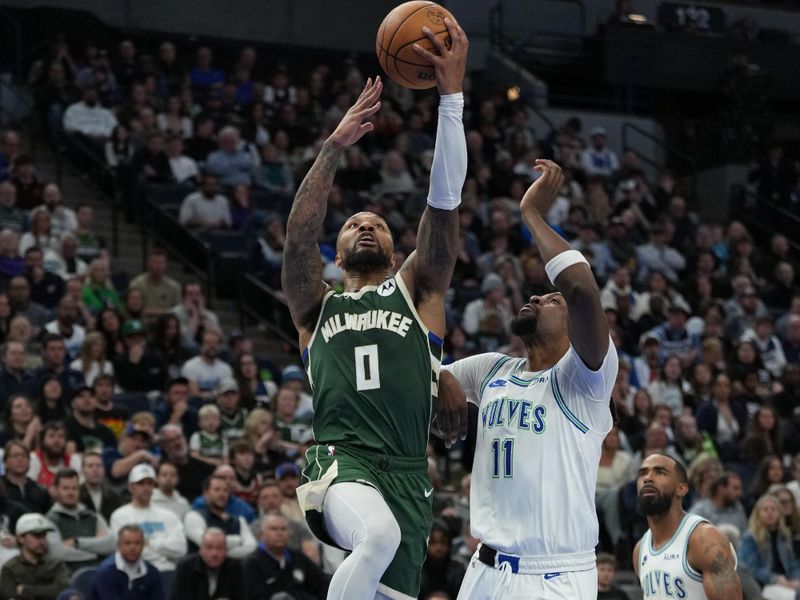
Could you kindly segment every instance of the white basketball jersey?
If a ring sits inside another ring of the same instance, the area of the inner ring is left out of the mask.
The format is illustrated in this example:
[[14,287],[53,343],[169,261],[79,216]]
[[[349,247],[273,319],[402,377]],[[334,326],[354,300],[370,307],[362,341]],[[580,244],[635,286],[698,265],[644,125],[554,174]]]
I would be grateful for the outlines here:
[[697,526],[707,520],[695,514],[687,513],[670,539],[658,549],[654,549],[650,529],[645,533],[639,544],[638,573],[645,600],[670,600],[681,599],[702,600],[707,598],[704,591],[702,574],[694,570],[688,563],[688,543],[691,534]]
[[594,549],[598,540],[598,526],[594,498],[602,442],[612,425],[609,400],[618,365],[616,350],[612,344],[601,368],[595,372],[588,369],[572,347],[553,368],[534,373],[525,371],[526,360],[493,353],[468,358],[444,367],[457,377],[470,400],[479,406],[477,437],[470,498],[472,535],[503,553],[535,558],[544,572],[552,570],[580,570],[594,567]]

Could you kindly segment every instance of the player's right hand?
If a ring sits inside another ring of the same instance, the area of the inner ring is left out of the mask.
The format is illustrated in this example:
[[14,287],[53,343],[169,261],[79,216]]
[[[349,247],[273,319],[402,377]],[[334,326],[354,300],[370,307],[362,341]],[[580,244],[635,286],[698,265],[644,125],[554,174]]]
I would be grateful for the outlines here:
[[347,112],[335,130],[328,139],[342,146],[349,146],[356,142],[366,133],[373,130],[374,126],[371,122],[364,120],[376,113],[380,108],[381,104],[379,100],[383,85],[379,75],[374,81],[369,77],[362,92],[356,102]]
[[448,448],[460,439],[466,440],[468,424],[468,411],[465,393],[456,378],[449,372],[443,370],[439,372],[438,391],[438,400],[434,422],[435,431],[441,436]]
[[528,189],[521,200],[520,208],[523,213],[532,209],[542,216],[546,215],[561,190],[564,180],[564,176],[561,167],[552,160],[537,159],[534,170],[542,173]]

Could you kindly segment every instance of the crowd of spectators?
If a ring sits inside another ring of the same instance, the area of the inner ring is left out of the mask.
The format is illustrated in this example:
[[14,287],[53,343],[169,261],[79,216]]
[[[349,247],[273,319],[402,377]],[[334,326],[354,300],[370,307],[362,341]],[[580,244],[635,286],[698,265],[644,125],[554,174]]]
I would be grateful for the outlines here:
[[[295,493],[306,447],[312,442],[312,406],[303,369],[274,367],[287,358],[256,356],[250,337],[222,329],[196,280],[180,285],[167,275],[167,254],[151,251],[145,272],[131,279],[117,270],[94,223],[91,202],[64,197],[56,184],[38,179],[35,161],[20,152],[20,135],[6,131],[0,153],[0,396],[3,454],[0,560],[14,567],[2,570],[0,586],[33,584],[17,578],[20,551],[27,565],[44,565],[37,539],[70,570],[99,564],[93,599],[129,578],[141,583],[141,597],[159,598],[151,570],[174,571],[177,598],[213,579],[215,589],[238,590],[218,597],[260,597],[284,590],[298,598],[323,597],[328,575],[342,556],[316,543],[304,524]],[[468,174],[461,203],[461,246],[447,305],[446,362],[489,350],[524,357],[524,347],[509,332],[509,321],[530,296],[550,290],[541,259],[519,216],[518,201],[536,176],[534,160],[549,157],[563,165],[566,181],[547,218],[592,263],[621,364],[611,400],[618,423],[605,441],[598,480],[597,507],[602,529],[601,597],[613,598],[614,553],[627,569],[630,550],[647,525],[635,511],[635,475],[642,458],[658,450],[686,463],[693,483],[687,506],[741,539],[741,568],[760,584],[796,585],[800,575],[793,549],[800,539],[800,461],[791,459],[800,451],[800,303],[795,260],[787,238],[776,233],[763,248],[744,223],[701,223],[669,169],[650,179],[632,150],[609,147],[606,130],[573,117],[553,131],[534,131],[525,105],[465,81]],[[365,74],[354,61],[292,69],[248,45],[230,62],[215,59],[214,49],[200,45],[193,56],[180,56],[167,40],[150,56],[126,38],[114,49],[88,43],[75,59],[66,41],[58,39],[32,82],[40,118],[52,136],[76,139],[113,169],[133,206],[156,184],[185,191],[178,220],[191,231],[235,230],[252,239],[251,269],[278,291],[285,222],[293,193],[323,141],[364,85]],[[397,265],[416,247],[416,222],[424,207],[435,137],[436,97],[387,84],[373,133],[348,151],[331,190],[321,247],[326,282],[340,287],[342,274],[333,261],[336,235],[347,216],[360,209],[383,215],[394,232]],[[420,598],[453,598],[478,541],[469,535],[469,446],[449,450],[433,439],[429,450],[437,513]],[[775,148],[750,178],[762,194],[784,196],[788,174],[798,169]],[[23,513],[40,513],[46,520],[13,541],[15,526]],[[765,532],[785,533],[784,521],[792,534],[775,562]],[[784,518],[770,521],[767,508],[773,504]],[[461,455],[465,469],[449,470]]]

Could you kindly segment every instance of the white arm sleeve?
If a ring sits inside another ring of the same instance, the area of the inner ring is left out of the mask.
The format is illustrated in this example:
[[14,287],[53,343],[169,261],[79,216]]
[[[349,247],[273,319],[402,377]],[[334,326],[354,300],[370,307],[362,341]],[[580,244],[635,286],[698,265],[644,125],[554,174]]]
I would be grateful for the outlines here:
[[462,120],[464,103],[463,92],[441,96],[439,105],[437,134],[431,171],[429,192],[427,201],[430,206],[445,210],[454,210],[460,204],[463,185],[466,177],[467,165],[467,152],[465,134]]
[[481,394],[484,386],[484,379],[499,365],[507,361],[509,357],[499,353],[486,353],[463,359],[449,365],[444,365],[440,368],[451,373],[460,383],[466,395],[467,400],[480,407]]

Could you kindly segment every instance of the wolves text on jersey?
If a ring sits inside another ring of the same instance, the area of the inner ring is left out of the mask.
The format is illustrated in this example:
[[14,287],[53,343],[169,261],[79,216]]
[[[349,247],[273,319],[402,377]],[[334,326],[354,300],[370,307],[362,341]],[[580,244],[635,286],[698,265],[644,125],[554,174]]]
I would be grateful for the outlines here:
[[521,430],[530,430],[540,435],[545,429],[546,406],[539,404],[535,405],[527,400],[501,397],[494,399],[481,409],[481,422],[485,430],[491,429],[502,426],[515,427]]

